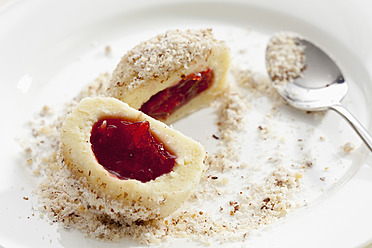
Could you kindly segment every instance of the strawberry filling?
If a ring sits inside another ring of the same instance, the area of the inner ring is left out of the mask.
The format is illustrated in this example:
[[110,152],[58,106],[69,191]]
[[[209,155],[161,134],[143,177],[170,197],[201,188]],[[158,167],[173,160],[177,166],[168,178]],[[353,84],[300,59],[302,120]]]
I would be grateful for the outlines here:
[[121,179],[135,179],[143,182],[147,182],[153,180],[162,175],[170,172],[174,168],[176,156],[167,150],[164,146],[150,131],[150,125],[148,121],[132,122],[119,118],[111,117],[101,119],[94,124],[92,128],[90,140],[93,152],[98,162],[108,171],[112,174]]
[[141,111],[157,119],[165,119],[171,114],[178,109],[187,103],[196,96],[210,87],[213,81],[214,73],[210,68],[205,69],[207,70],[197,73],[193,73],[187,76],[182,77],[182,80],[176,84],[161,91],[154,95],[146,102],[141,106],[140,111]]

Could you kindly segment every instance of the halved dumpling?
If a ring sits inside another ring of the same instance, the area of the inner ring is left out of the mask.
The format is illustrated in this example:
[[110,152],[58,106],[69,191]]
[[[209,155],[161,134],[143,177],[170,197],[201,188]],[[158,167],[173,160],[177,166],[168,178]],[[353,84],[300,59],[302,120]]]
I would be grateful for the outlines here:
[[170,31],[159,35],[139,44],[124,55],[114,71],[106,95],[117,98],[127,103],[132,107],[168,124],[193,112],[209,104],[225,88],[227,71],[230,63],[230,54],[229,49],[223,41],[219,41],[214,38],[211,29],[202,30]]
[[62,154],[64,161],[68,167],[76,176],[85,177],[98,196],[107,198],[110,205],[108,209],[116,213],[122,214],[129,220],[147,220],[166,216],[178,209],[199,182],[201,175],[206,168],[203,162],[206,155],[202,145],[161,122],[154,119],[130,107],[125,103],[114,98],[104,97],[84,98],[66,118],[63,123],[60,137]]

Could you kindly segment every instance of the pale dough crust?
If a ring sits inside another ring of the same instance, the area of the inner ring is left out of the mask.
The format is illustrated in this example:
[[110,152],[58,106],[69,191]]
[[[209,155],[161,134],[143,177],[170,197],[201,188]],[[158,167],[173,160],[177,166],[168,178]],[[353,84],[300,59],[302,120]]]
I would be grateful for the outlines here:
[[213,35],[211,29],[201,29],[203,30],[169,31],[152,38],[147,41],[141,43],[125,54],[115,69],[106,94],[119,99],[127,103],[133,108],[138,109],[155,94],[177,83],[182,79],[181,76],[187,76],[193,73],[201,72],[209,68],[214,72],[214,78],[211,87],[196,96],[188,103],[178,109],[165,119],[160,120],[169,124],[201,108],[206,106],[219,95],[226,85],[226,80],[227,72],[230,62],[230,53],[229,49],[224,42],[216,40]]
[[[60,137],[62,154],[65,163],[72,172],[77,176],[85,177],[100,197],[107,197],[113,204],[114,210],[128,217],[128,221],[147,220],[166,216],[178,209],[199,182],[201,175],[206,168],[203,162],[206,155],[204,147],[199,143],[168,126],[130,107],[125,103],[114,98],[104,97],[88,98],[83,99],[67,117],[63,123]],[[101,118],[101,117],[113,116],[131,120],[140,121],[147,120],[150,124],[151,131],[171,152],[177,156],[176,164],[171,172],[163,175],[151,181],[144,183],[137,180],[122,180],[113,176],[98,163],[91,148],[90,137],[93,124]]]

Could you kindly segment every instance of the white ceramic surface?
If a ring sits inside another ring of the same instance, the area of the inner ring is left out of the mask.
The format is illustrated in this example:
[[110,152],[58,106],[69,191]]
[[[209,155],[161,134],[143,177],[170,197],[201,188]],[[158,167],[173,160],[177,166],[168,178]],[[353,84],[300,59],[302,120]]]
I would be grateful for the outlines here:
[[[371,1],[289,1],[269,1],[240,0],[228,1],[208,0],[201,2],[176,0],[138,1],[58,1],[36,0],[32,1],[13,1],[5,4],[0,10],[0,82],[2,87],[0,101],[2,115],[0,125],[2,132],[0,145],[2,157],[0,180],[0,247],[118,247],[125,246],[140,247],[135,243],[125,240],[120,243],[110,244],[83,238],[81,233],[58,230],[56,225],[51,226],[44,220],[30,218],[32,205],[22,197],[29,195],[36,180],[22,167],[24,163],[20,154],[21,150],[15,139],[24,129],[24,123],[34,115],[43,105],[51,103],[58,105],[75,95],[82,86],[95,78],[99,73],[112,70],[123,52],[144,38],[170,28],[211,26],[225,30],[229,27],[240,29],[249,27],[266,35],[279,30],[290,30],[301,33],[315,41],[336,57],[352,87],[345,102],[362,123],[371,131],[372,95],[371,67],[372,63],[372,18],[369,12],[372,7]],[[362,146],[350,161],[350,170],[341,172],[341,180],[328,188],[312,207],[294,215],[246,243],[232,243],[231,247],[250,245],[257,247],[361,247],[372,241],[372,179],[371,156]],[[341,118],[331,115],[329,121],[345,132],[334,138],[341,143],[350,138],[358,142]],[[115,48],[114,57],[108,58],[98,53],[108,44]],[[174,243],[164,243],[164,247],[189,247],[190,243],[181,240]],[[187,133],[198,136],[191,127],[179,123],[178,128]],[[323,129],[332,132],[333,126]]]

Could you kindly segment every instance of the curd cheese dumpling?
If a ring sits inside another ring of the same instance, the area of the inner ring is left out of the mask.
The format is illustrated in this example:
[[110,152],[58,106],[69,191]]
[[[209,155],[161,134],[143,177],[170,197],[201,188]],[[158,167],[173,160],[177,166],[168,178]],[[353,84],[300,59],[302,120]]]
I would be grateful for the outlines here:
[[84,98],[66,118],[62,126],[60,141],[63,159],[68,168],[78,177],[85,177],[91,188],[96,192],[98,196],[107,198],[113,205],[108,207],[113,212],[124,215],[127,219],[132,221],[153,219],[167,216],[178,208],[191,193],[200,180],[201,175],[206,168],[203,162],[206,155],[202,145],[161,122],[154,119],[137,110],[130,107],[125,103],[117,99],[108,97],[98,97],[94,98]]
[[226,76],[230,61],[229,49],[223,41],[219,41],[214,38],[211,29],[202,30],[170,31],[152,38],[138,45],[124,55],[114,71],[107,92],[107,96],[111,96],[126,102],[132,107],[168,124],[192,112],[209,104],[226,86]]

